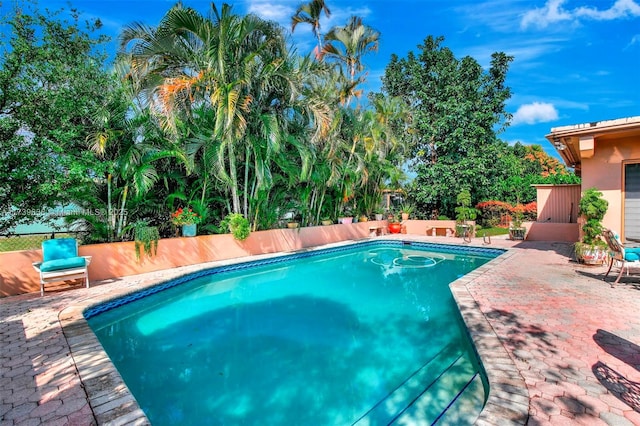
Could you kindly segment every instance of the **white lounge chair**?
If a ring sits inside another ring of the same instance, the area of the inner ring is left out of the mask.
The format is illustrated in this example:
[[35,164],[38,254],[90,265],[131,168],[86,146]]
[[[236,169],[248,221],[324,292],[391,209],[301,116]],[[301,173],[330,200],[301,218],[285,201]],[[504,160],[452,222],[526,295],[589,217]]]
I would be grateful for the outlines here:
[[72,238],[61,238],[42,241],[43,262],[33,262],[33,266],[40,275],[40,288],[41,296],[43,296],[45,283],[73,280],[84,278],[87,289],[89,285],[88,267],[91,261],[91,256],[79,256],[77,241]]

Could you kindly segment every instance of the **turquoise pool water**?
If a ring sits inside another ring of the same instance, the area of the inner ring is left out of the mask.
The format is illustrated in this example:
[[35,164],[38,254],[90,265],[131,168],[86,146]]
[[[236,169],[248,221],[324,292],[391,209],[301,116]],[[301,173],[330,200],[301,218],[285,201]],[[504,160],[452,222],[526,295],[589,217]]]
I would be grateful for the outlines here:
[[485,393],[481,371],[447,284],[497,256],[497,251],[467,253],[424,244],[408,246],[397,243],[367,244],[262,264],[246,265],[205,272],[156,293],[117,302],[85,312],[90,325],[143,410],[154,425],[293,425],[472,424],[482,409]]

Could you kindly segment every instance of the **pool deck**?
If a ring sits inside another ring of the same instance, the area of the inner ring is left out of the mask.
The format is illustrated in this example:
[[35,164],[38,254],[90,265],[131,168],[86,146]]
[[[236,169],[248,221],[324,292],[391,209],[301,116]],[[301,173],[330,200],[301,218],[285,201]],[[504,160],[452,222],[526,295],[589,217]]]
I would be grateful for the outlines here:
[[[477,424],[579,425],[640,425],[640,275],[624,276],[615,289],[601,280],[607,268],[583,266],[572,261],[572,245],[566,243],[510,241],[494,237],[488,248],[507,248],[507,254],[454,283],[451,288],[492,383],[488,404]],[[91,289],[79,288],[47,292],[43,298],[37,293],[0,299],[0,426],[41,425],[148,424],[146,419],[81,317],[84,307],[199,269],[231,262],[214,263],[91,283]],[[404,239],[461,245],[462,239],[403,235]],[[479,237],[471,245],[484,246]]]

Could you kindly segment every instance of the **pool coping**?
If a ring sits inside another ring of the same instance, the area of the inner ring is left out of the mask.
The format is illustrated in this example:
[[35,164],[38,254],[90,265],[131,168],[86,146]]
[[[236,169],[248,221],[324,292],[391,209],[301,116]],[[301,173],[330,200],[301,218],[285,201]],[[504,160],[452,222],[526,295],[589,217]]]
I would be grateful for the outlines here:
[[509,249],[505,249],[505,253],[495,258],[453,282],[449,286],[481,364],[489,384],[489,394],[483,410],[474,424],[481,426],[525,425],[528,420],[530,395],[525,381],[518,368],[480,308],[477,302],[468,290],[468,286],[481,276],[488,273],[494,268],[514,255],[516,251]]
[[[454,247],[461,247],[455,244],[443,244],[417,239],[407,235],[395,237],[371,238],[354,241],[345,241],[297,251],[275,253],[200,264],[165,271],[154,278],[137,285],[119,288],[107,294],[85,299],[60,311],[58,317],[79,376],[98,425],[146,425],[150,423],[85,319],[84,312],[92,307],[139,292],[164,282],[209,269],[288,256],[373,242],[405,240]],[[452,293],[489,383],[489,393],[485,406],[475,424],[480,425],[524,425],[528,419],[529,395],[525,382],[508,353],[467,288],[470,283],[513,255],[512,251],[506,248],[502,254],[449,285]],[[487,249],[476,245],[467,245],[468,248]]]

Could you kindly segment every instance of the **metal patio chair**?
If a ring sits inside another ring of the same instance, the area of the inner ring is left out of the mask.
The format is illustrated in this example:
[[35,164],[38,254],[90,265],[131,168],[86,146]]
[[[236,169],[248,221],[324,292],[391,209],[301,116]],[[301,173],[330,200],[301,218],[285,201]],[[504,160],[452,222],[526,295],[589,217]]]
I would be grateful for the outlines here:
[[603,231],[603,236],[609,248],[609,253],[610,261],[609,268],[603,280],[606,280],[615,262],[620,268],[616,281],[611,284],[612,286],[618,283],[625,268],[627,269],[627,277],[629,274],[629,267],[640,267],[640,248],[625,248],[623,244],[621,243],[617,234],[608,228]]

